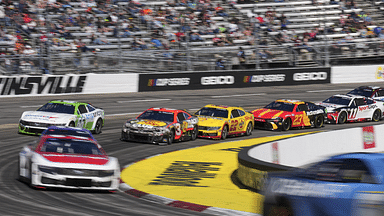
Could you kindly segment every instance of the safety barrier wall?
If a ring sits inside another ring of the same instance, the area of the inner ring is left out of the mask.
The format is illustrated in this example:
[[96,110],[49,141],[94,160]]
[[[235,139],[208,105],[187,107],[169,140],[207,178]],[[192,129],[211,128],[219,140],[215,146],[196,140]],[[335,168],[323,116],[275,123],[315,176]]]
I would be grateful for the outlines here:
[[[330,156],[350,152],[380,152],[384,151],[384,134],[380,132],[384,129],[384,125],[378,125],[374,126],[362,127],[311,134],[293,138],[285,139],[259,145],[242,150],[238,156],[239,163],[238,178],[243,184],[256,189],[261,189],[265,175],[269,171],[282,171],[304,166],[305,165],[323,160]],[[248,172],[249,176],[253,175],[255,178],[250,180],[244,172]],[[256,177],[254,173],[259,173]]]
[[43,95],[74,94],[90,94],[113,93],[138,92],[138,74],[133,73],[117,74],[93,74],[89,73],[80,75],[76,74],[58,75],[26,76],[0,76],[0,97],[30,96]]
[[150,91],[183,90],[205,89],[224,88],[240,88],[247,87],[270,86],[292,85],[315,84],[323,84],[330,83],[331,71],[330,67],[320,67],[318,68],[303,68],[272,70],[261,70],[231,71],[213,71],[209,72],[205,71],[201,72],[190,72],[168,73],[143,73],[139,75],[139,92]]
[[382,65],[373,65],[351,66],[344,66],[332,67],[331,70],[331,83],[333,84],[350,83],[355,83],[378,82],[383,82],[384,80],[384,64]]

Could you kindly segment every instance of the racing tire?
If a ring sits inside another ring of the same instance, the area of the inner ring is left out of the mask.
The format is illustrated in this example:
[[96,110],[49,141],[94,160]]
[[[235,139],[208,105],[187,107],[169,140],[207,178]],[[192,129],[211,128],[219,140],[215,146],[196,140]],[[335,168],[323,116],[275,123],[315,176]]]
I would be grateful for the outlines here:
[[17,180],[22,181],[23,181],[23,179],[21,175],[20,174],[21,169],[20,168],[20,155],[18,158],[18,171]]
[[127,141],[128,140],[127,135],[123,130],[121,133],[121,135],[120,140],[123,141]]
[[293,214],[292,210],[290,206],[286,204],[276,205],[278,204],[266,204],[268,205],[264,205],[264,216],[293,216]]
[[282,131],[288,131],[291,127],[291,120],[292,119],[288,118],[284,120],[283,119],[282,125],[281,127]]
[[314,124],[315,128],[321,128],[323,126],[324,122],[324,117],[321,115],[319,115],[315,117],[315,119]]
[[247,126],[245,135],[248,136],[252,135],[253,127],[251,122],[249,122]]
[[198,129],[196,125],[193,130],[191,132],[191,140],[193,141],[197,139],[198,133]]
[[174,140],[174,135],[175,133],[172,129],[170,133],[168,136],[166,144],[169,145],[171,145],[172,144]]
[[372,117],[372,121],[376,122],[380,120],[381,118],[381,112],[378,108],[377,110],[375,110]]
[[225,125],[222,130],[221,137],[222,140],[225,140],[227,138],[228,134],[228,126]]
[[337,123],[340,124],[344,124],[345,123],[347,119],[347,116],[346,111],[345,113],[344,111],[340,113],[338,117]]
[[102,120],[99,118],[96,123],[95,128],[93,132],[95,133],[93,134],[100,134],[102,131]]
[[72,121],[71,121],[68,126],[71,127],[75,127],[75,123]]

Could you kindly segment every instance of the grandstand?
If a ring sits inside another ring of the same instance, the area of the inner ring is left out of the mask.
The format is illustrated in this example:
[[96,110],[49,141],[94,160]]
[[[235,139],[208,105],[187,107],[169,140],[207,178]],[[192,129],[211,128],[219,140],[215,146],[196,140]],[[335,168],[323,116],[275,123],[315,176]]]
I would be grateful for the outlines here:
[[[13,1],[7,0],[0,3],[0,16],[1,28],[0,49],[1,53],[0,70],[1,74],[38,74],[47,73],[54,74],[100,72],[184,71],[193,70],[207,70],[224,69],[215,67],[218,59],[224,60],[225,69],[247,69],[324,66],[356,63],[380,63],[384,55],[384,33],[381,29],[383,22],[381,1],[345,0],[284,0],[266,1],[172,0],[165,1],[93,0],[76,1],[58,0],[54,1],[42,0],[34,2],[27,0]],[[245,58],[238,58],[240,47],[245,52]]]

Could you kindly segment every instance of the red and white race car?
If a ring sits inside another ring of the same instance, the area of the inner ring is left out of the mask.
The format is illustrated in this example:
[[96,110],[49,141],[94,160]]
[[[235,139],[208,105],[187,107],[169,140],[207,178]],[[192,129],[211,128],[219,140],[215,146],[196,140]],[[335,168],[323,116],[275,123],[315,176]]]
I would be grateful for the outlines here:
[[25,146],[19,154],[19,180],[25,180],[33,187],[45,188],[46,187],[55,187],[59,188],[103,190],[114,191],[118,189],[120,178],[120,167],[117,158],[109,157],[98,143],[91,138],[59,135],[42,135],[37,143]]
[[334,95],[323,101],[324,102],[316,103],[321,106],[326,107],[327,111],[327,117],[326,122],[333,123],[342,124],[346,122],[365,121],[378,121],[382,119],[383,115],[384,106],[382,102],[378,102],[372,99],[363,96],[351,95]]

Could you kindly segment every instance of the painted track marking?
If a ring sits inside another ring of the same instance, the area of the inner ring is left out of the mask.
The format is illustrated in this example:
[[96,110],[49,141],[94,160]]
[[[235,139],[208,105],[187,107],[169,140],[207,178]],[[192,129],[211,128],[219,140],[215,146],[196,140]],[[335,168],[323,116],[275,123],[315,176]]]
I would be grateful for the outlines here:
[[247,94],[231,95],[227,95],[215,96],[211,96],[211,98],[220,98],[233,97],[237,97],[252,96],[257,96],[266,95],[266,93],[259,93],[255,94]]
[[164,101],[168,101],[172,99],[148,99],[146,100],[138,100],[122,101],[117,101],[117,103],[128,103],[143,102],[149,102]]

